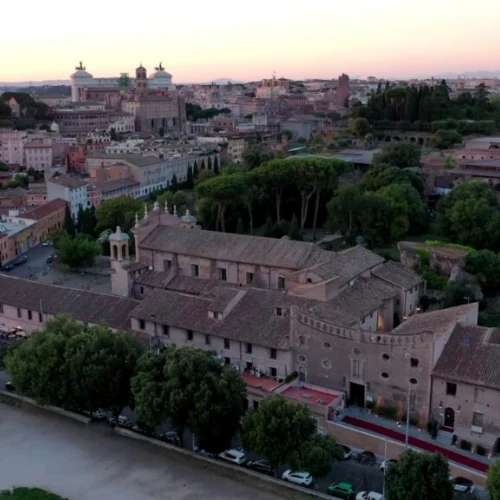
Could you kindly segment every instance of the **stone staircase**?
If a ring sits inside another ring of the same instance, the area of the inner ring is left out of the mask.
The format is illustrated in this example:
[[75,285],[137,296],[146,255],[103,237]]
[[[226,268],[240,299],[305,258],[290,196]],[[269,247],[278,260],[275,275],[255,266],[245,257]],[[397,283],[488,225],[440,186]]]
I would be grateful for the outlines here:
[[453,434],[450,432],[439,430],[437,436],[435,440],[436,444],[446,446],[451,446]]

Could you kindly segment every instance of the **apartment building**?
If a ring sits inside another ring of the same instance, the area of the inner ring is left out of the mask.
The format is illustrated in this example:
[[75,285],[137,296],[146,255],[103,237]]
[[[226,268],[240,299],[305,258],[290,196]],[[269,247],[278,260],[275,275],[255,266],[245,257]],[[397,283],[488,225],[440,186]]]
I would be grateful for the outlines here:
[[47,199],[50,201],[57,199],[65,200],[69,207],[72,216],[76,221],[80,207],[84,208],[88,208],[88,198],[87,194],[88,182],[82,179],[65,175],[52,178],[46,182],[47,188]]
[[24,145],[25,156],[25,160],[24,164],[27,169],[33,169],[36,171],[48,172],[52,168],[53,162],[53,147],[51,139],[42,139],[40,140],[35,140],[28,142]]

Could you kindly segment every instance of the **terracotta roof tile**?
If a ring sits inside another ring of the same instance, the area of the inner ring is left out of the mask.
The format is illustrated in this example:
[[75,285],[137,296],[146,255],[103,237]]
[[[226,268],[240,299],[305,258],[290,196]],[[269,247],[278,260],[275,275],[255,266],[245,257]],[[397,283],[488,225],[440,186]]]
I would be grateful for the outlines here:
[[295,270],[304,267],[310,256],[318,248],[315,244],[284,239],[278,239],[218,232],[198,229],[187,229],[171,226],[157,226],[140,244],[141,248],[178,254],[186,254],[206,258],[283,268]]
[[490,388],[500,389],[500,338],[498,331],[478,326],[463,326],[457,323],[433,371],[433,376]]
[[127,330],[129,326],[128,314],[139,302],[131,299],[76,289],[56,286],[4,275],[0,275],[0,303],[33,311],[47,313],[51,315],[68,314],[76,320],[93,324],[104,322],[112,328]]
[[401,264],[392,261],[388,261],[383,265],[372,271],[373,275],[387,282],[408,290],[418,285],[424,281],[419,275],[411,271]]
[[39,220],[62,208],[66,206],[66,201],[62,199],[54,199],[38,207],[33,208],[21,214],[20,213],[20,217],[30,219]]

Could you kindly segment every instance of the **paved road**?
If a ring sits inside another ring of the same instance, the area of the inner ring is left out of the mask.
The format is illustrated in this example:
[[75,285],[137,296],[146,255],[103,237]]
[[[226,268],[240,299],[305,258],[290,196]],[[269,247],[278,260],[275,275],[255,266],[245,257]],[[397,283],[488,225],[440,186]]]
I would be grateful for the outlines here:
[[105,426],[86,426],[43,411],[14,408],[0,403],[0,490],[18,485],[42,487],[73,500],[99,500],[108,499],[131,500],[197,500],[202,498],[209,500],[275,500],[286,497],[285,491],[282,497],[254,488],[248,484],[218,475],[215,468],[202,466],[192,459],[183,457],[173,452],[115,435]]
[[25,254],[29,260],[26,263],[15,267],[14,269],[4,274],[18,277],[27,278],[31,275],[35,275],[43,271],[47,265],[46,260],[56,250],[52,247],[44,247],[40,245],[29,250]]

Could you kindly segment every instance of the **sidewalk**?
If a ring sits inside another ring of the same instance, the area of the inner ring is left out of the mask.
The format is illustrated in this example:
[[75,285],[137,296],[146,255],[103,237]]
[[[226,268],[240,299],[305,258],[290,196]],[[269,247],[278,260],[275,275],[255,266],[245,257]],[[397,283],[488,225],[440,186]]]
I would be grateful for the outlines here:
[[[449,446],[449,447],[442,445],[431,438],[426,429],[419,429],[414,427],[410,427],[409,444],[414,447],[430,452],[436,452],[445,456],[450,460],[471,469],[486,473],[491,462],[488,458]],[[398,426],[397,422],[370,414],[360,408],[351,408],[346,409],[342,419],[342,423],[354,426],[374,433],[379,434],[400,442],[405,442],[405,422]]]

